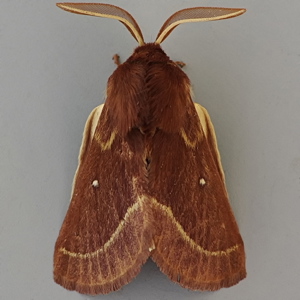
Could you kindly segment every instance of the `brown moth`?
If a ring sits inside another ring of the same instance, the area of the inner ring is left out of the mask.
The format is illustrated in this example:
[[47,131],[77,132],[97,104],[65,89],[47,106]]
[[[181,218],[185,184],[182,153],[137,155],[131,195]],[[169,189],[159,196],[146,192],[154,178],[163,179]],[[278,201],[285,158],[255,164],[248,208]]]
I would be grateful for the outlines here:
[[173,281],[188,289],[213,291],[225,287],[230,287],[246,277],[244,245],[229,202],[214,129],[206,109],[192,101],[190,81],[186,74],[163,51],[160,44],[176,26],[182,23],[225,19],[241,15],[245,9],[201,7],[184,9],[175,13],[164,23],[154,43],[145,43],[140,29],[131,15],[121,8],[109,4],[59,3],[60,8],[74,13],[118,19],[124,24],[139,44],[127,61],[119,65],[108,81],[106,102],[92,112],[87,121],[79,157],[79,165],[75,175],[71,202],[56,243],[54,257],[54,280],[67,289],[86,294],[105,294],[119,289],[134,278],[149,257],[155,261],[161,270]]

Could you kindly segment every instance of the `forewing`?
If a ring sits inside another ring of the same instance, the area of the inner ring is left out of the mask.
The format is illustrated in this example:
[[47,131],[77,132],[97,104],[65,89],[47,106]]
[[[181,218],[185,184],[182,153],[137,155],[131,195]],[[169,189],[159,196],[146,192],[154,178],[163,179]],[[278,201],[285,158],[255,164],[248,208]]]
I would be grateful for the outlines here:
[[201,124],[197,113],[194,107],[188,109],[184,127],[178,132],[168,134],[159,129],[154,137],[152,155],[150,179],[150,192],[152,204],[157,226],[157,233],[154,239],[156,248],[152,252],[152,257],[164,273],[184,287],[196,290],[215,290],[235,284],[246,276],[244,246],[234,217],[229,202],[224,181],[224,176],[216,143],[213,128],[206,111],[198,107]]
[[92,294],[107,293],[120,288],[138,274],[141,266],[149,256],[149,248],[152,240],[150,232],[148,209],[146,208],[140,180],[142,171],[141,166],[142,144],[133,131],[125,137],[121,138],[116,130],[112,127],[105,105],[95,130],[95,120],[98,116],[97,111],[93,112],[87,123],[79,160],[79,166],[75,177],[72,197],[70,205],[61,229],[55,246],[54,263],[54,280],[69,290],[76,290],[81,293]]

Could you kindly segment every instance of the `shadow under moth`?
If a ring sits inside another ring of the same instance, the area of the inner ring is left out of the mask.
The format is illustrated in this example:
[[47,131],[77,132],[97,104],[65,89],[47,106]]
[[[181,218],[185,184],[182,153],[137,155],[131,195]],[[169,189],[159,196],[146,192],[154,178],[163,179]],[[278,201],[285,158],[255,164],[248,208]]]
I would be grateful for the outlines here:
[[105,294],[119,289],[134,278],[149,257],[155,261],[163,273],[183,287],[195,290],[213,291],[234,285],[246,277],[244,245],[229,202],[214,129],[207,111],[200,105],[192,101],[190,80],[181,68],[166,55],[160,44],[176,26],[182,23],[226,19],[241,15],[245,9],[202,7],[189,8],[174,13],[162,26],[154,43],[145,43],[140,29],[131,15],[121,8],[106,4],[78,3],[58,3],[59,8],[75,13],[116,19],[124,24],[139,44],[130,57],[116,68],[108,80],[105,104],[95,108],[87,120],[79,156],[79,163],[74,180],[71,202],[55,245],[54,262],[54,280],[67,289],[86,294]]

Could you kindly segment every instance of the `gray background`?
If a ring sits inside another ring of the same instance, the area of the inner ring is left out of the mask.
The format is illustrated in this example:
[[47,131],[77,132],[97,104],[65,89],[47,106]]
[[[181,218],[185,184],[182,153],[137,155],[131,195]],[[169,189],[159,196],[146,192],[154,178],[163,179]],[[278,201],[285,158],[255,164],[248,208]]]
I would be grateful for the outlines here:
[[[165,277],[152,262],[148,262],[135,280],[120,291],[92,299],[207,299],[211,300],[222,299],[299,299],[300,269],[299,249],[300,245],[300,141],[299,137],[300,91],[300,4],[299,0],[247,1],[222,1],[168,0],[160,1],[117,0],[109,2],[127,9],[136,18],[143,31],[146,41],[153,41],[162,23],[175,11],[186,7],[206,5],[211,6],[246,7],[249,11],[239,18],[216,22],[179,25],[162,45],[172,59],[184,61],[187,65],[184,69],[192,81],[196,100],[208,109],[215,126],[232,205],[246,245],[248,278],[236,286],[211,293],[192,292],[181,288]],[[0,273],[0,299],[91,299],[91,297],[67,291],[52,281],[52,259],[54,243],[68,206],[72,180],[77,164],[77,156],[84,124],[90,111],[103,101],[107,78],[115,68],[111,58],[114,53],[119,53],[124,62],[137,44],[122,24],[117,21],[70,14],[55,7],[55,1],[26,1],[2,0],[0,12],[0,215]]]

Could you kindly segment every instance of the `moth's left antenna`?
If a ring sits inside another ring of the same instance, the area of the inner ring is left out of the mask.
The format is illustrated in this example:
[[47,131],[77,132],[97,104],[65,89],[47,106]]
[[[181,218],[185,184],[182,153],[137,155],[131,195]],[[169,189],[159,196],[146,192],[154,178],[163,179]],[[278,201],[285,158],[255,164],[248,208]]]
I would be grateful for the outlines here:
[[100,3],[57,3],[56,5],[62,9],[70,12],[80,14],[100,17],[116,19],[123,23],[140,45],[144,45],[144,41],[142,33],[136,21],[128,12],[121,8],[113,5]]

